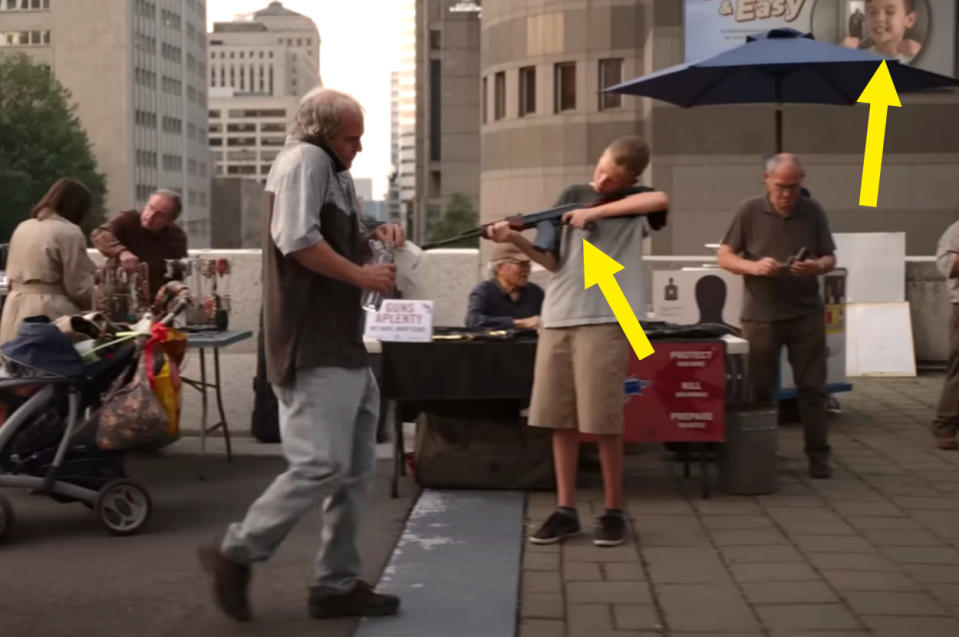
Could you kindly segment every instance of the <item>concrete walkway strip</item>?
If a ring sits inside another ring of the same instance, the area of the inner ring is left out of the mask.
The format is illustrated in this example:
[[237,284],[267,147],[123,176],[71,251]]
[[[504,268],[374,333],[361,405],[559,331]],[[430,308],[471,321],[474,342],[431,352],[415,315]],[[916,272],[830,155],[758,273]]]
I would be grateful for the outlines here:
[[524,500],[523,492],[503,491],[441,491],[425,489],[413,510],[381,580],[379,590],[399,595],[402,601],[399,616],[363,620],[356,633],[356,637],[448,637],[453,634],[459,637],[511,637],[515,635],[521,564]]

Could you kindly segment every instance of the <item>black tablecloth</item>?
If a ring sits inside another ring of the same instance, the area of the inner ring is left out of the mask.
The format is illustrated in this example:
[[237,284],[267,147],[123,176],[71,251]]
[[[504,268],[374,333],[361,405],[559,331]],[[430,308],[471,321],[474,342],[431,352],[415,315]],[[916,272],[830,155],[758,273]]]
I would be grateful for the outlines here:
[[[531,392],[537,340],[533,332],[500,341],[494,340],[437,341],[418,343],[382,342],[383,362],[381,391],[386,399],[401,401],[471,400],[475,401],[505,399],[528,400]],[[650,341],[677,340],[689,341],[714,339],[723,334],[736,331],[727,326],[708,324],[684,326],[661,322],[644,322],[643,327]]]
[[465,401],[510,399],[528,401],[532,387],[535,356],[537,342],[534,337],[500,342],[464,341],[438,341],[422,343],[406,343],[386,342],[382,344],[382,393],[385,398],[400,401]]

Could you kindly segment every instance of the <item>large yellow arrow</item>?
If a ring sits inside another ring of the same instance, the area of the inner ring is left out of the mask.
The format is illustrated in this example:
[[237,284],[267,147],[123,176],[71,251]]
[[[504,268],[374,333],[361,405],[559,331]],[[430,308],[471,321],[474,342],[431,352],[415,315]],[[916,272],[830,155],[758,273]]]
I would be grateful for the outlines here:
[[864,156],[859,205],[875,207],[877,204],[888,106],[902,107],[899,97],[885,61],[883,60],[857,101],[870,104],[866,142]]
[[654,353],[653,349],[628,301],[615,278],[617,272],[624,269],[622,265],[584,239],[584,281],[586,290],[594,285],[598,285],[624,332],[638,359],[641,360]]

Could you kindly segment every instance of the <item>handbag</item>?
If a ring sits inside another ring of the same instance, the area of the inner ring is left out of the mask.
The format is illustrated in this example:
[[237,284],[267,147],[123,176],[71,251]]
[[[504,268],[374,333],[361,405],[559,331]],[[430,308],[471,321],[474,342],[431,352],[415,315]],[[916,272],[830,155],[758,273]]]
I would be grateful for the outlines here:
[[117,379],[99,409],[96,442],[98,448],[106,450],[124,450],[159,442],[168,436],[168,412],[151,387],[153,355],[146,355],[147,350],[151,353],[156,341],[152,338],[144,345],[133,378],[124,383],[125,374]]

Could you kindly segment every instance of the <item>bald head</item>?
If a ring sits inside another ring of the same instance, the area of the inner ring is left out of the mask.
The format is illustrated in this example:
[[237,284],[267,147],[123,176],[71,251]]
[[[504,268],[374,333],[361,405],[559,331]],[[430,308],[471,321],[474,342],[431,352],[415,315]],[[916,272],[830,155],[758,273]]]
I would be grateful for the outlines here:
[[764,177],[768,198],[773,209],[783,215],[788,214],[793,210],[800,196],[804,172],[798,157],[790,153],[782,153],[769,157],[766,162]]
[[801,174],[803,174],[803,169],[797,155],[790,153],[780,153],[767,157],[765,164],[765,171],[768,173],[774,172],[779,166],[790,166],[798,169]]

